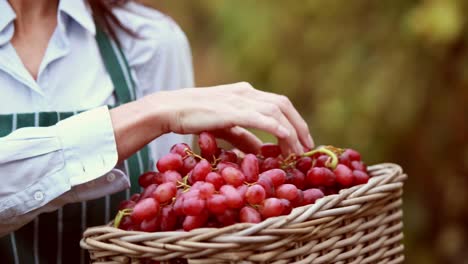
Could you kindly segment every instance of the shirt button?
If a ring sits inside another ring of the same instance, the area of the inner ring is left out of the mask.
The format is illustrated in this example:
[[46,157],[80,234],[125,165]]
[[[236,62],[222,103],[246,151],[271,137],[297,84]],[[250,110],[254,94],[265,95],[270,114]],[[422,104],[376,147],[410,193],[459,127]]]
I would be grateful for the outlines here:
[[107,174],[106,178],[108,182],[110,182],[114,181],[116,177],[114,173],[111,173]]
[[38,191],[34,193],[34,199],[38,201],[42,200],[44,197],[43,193],[40,191]]

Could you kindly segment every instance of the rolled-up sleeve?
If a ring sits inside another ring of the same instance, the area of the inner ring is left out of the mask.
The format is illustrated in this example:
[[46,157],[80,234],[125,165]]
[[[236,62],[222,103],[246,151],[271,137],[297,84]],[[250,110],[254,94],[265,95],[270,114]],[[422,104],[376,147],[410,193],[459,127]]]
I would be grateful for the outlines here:
[[[118,158],[110,114],[107,107],[100,107],[76,115],[49,127],[30,127],[18,129],[7,136],[0,139],[0,200],[0,222],[10,224],[0,226],[0,233],[11,231],[29,221],[42,211],[52,211],[66,203],[95,198],[127,188],[129,184],[126,176],[115,168]],[[112,184],[108,184],[105,176],[110,173],[118,179]],[[93,188],[82,187],[94,181]],[[91,188],[95,192],[89,192]],[[35,210],[40,208],[44,210]]]

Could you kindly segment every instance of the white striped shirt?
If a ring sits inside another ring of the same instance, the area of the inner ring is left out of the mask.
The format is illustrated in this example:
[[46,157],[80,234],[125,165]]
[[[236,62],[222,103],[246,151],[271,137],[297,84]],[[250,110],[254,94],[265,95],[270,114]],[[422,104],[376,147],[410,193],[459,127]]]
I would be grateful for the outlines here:
[[[104,196],[127,188],[130,184],[123,165],[116,167],[117,155],[114,136],[108,109],[104,105],[111,105],[115,103],[112,83],[101,60],[94,36],[96,31],[90,11],[84,0],[61,0],[58,9],[58,24],[49,43],[36,80],[32,78],[21,62],[10,42],[13,35],[15,14],[7,0],[0,0],[0,96],[0,114],[47,111],[71,111],[92,109],[45,128],[22,128],[0,139],[0,236],[16,229],[30,221],[41,212],[56,210],[67,203],[82,201]],[[165,15],[137,4],[128,4],[125,8],[114,11],[123,23],[142,38],[136,39],[121,32],[117,32],[137,85],[136,98],[159,91],[194,86],[190,50],[186,37],[177,25]],[[173,143],[191,141],[190,136],[167,134],[150,143],[152,158],[156,159],[168,150]]]

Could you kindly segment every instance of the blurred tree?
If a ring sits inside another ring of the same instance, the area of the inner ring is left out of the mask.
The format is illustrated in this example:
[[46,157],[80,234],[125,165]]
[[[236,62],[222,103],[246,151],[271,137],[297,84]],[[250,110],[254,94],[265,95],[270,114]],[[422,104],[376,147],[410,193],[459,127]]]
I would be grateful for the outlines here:
[[[468,31],[467,23],[468,2],[460,0],[359,0],[346,2],[333,0],[275,1],[223,1],[211,0],[189,1],[150,1],[145,2],[173,16],[186,32],[192,44],[198,86],[202,86],[239,81],[248,81],[258,88],[287,95],[307,120],[317,143],[356,148],[364,154],[364,158],[371,163],[390,161],[401,164],[410,177],[405,186],[405,216],[406,254],[408,263],[468,263],[468,211],[465,207],[468,202]],[[272,141],[271,135],[260,134],[264,140]]]

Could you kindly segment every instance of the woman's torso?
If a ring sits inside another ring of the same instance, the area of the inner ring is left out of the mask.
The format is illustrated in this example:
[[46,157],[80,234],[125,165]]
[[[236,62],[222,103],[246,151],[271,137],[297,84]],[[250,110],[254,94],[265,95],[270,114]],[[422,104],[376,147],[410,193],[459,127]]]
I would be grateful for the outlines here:
[[[6,1],[0,1],[0,40],[0,110],[0,114],[39,112],[50,111],[65,112],[90,109],[103,105],[113,105],[116,101],[113,84],[104,66],[94,37],[95,29],[93,21],[84,1],[62,0],[59,6],[58,25],[51,39],[41,66],[37,80],[33,80],[20,61],[9,41],[13,33],[12,14]],[[131,74],[136,84],[135,97],[139,98],[147,94],[162,90],[193,86],[193,81],[189,48],[184,35],[171,20],[157,12],[135,5],[130,5],[131,11],[121,10],[116,12],[120,18],[128,27],[143,38],[138,41],[122,32],[118,34],[122,47],[131,69]],[[104,224],[109,215],[97,221],[90,215],[80,215],[81,219],[62,219],[66,225],[54,226],[53,222],[60,218],[68,218],[66,211],[87,211],[90,206],[82,203],[72,204],[49,215],[52,226],[48,225],[47,221],[35,221],[17,232],[20,233],[40,233],[44,242],[44,228],[51,232],[50,237],[66,237],[67,230],[73,230],[75,235],[78,228],[81,232],[88,225]],[[48,258],[37,253],[38,242],[30,241],[16,249],[20,255],[26,252],[33,254],[32,259],[44,262],[77,262],[78,258],[69,259],[63,245],[54,244],[56,248]],[[169,146],[177,142],[188,141],[190,138],[177,135],[167,135],[151,143],[153,159],[168,150]],[[68,237],[65,246],[70,243],[78,245],[76,234],[75,237]],[[134,13],[143,12],[144,16]],[[60,236],[59,232],[65,232]]]

